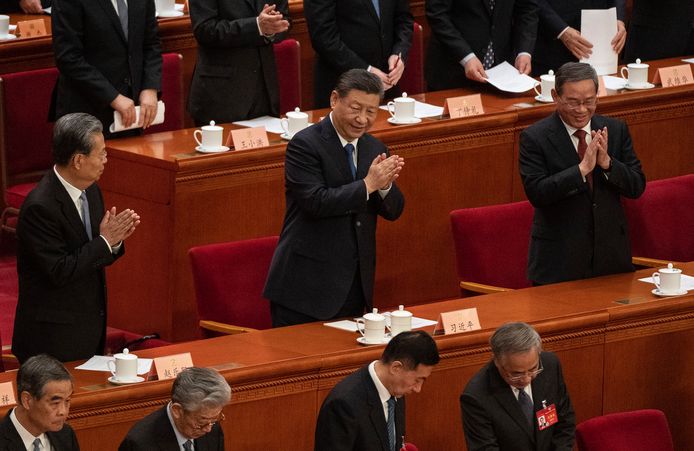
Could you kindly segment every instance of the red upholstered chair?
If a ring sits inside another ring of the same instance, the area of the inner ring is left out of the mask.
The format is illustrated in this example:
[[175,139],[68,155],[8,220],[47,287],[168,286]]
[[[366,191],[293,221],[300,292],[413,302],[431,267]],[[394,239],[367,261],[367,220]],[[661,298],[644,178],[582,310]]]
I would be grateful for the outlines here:
[[648,182],[644,193],[637,199],[624,199],[623,203],[629,225],[634,265],[658,267],[666,264],[670,261],[683,262],[694,260],[694,190],[694,173],[672,178]]
[[421,25],[415,21],[411,45],[406,66],[403,74],[399,83],[401,90],[409,95],[421,93],[425,91],[423,70],[424,64],[423,35],[423,30]]
[[297,107],[301,108],[301,64],[300,43],[294,39],[286,39],[274,45],[274,54],[276,63],[277,75],[279,85],[280,103],[280,114],[284,114],[289,111],[293,111]]
[[418,449],[414,444],[410,443],[405,443],[402,448],[401,450],[404,451],[418,451]]
[[530,283],[527,278],[527,259],[533,212],[533,208],[528,201],[456,210],[450,213],[456,257],[458,275],[461,280],[460,285],[463,294],[483,294],[529,287]]
[[184,103],[185,97],[183,91],[183,80],[182,55],[175,53],[162,54],[163,61],[162,64],[161,99],[165,105],[165,119],[164,123],[151,127],[144,131],[145,134],[155,133],[160,132],[178,130],[184,128]]
[[663,412],[658,410],[640,410],[636,411],[616,413],[593,418],[580,423],[576,429],[577,444],[579,451],[673,451],[674,447],[666,418]]
[[24,200],[46,171],[52,167],[52,139],[53,123],[48,122],[48,113],[50,106],[53,88],[59,72],[54,68],[5,74],[0,77],[0,155],[2,167],[2,184],[5,207],[0,220],[0,228],[14,233],[17,214]]
[[207,336],[215,333],[231,334],[271,328],[270,303],[261,296],[269,268],[279,238],[274,236],[241,241],[213,244],[195,247],[188,250],[192,266],[200,326]]
[[107,333],[104,354],[109,355],[122,352],[123,348],[127,348],[131,351],[135,351],[163,346],[171,344],[167,341],[160,339],[157,334],[147,335],[143,336],[135,333],[112,327],[107,327]]

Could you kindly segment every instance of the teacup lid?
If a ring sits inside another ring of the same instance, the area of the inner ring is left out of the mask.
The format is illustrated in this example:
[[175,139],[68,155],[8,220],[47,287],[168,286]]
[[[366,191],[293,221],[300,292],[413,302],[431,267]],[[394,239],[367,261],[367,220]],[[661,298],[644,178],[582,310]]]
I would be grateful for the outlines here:
[[547,74],[545,74],[541,75],[541,79],[554,81],[555,78],[554,71],[550,69]]
[[374,321],[380,321],[385,320],[384,316],[378,313],[378,309],[377,308],[373,308],[372,313],[368,313],[362,316],[365,320]]
[[297,107],[292,111],[290,111],[286,113],[287,118],[288,117],[295,117],[293,118],[308,117],[307,113],[301,111],[299,107]]
[[635,59],[635,63],[632,63],[628,64],[628,67],[637,68],[645,68],[649,67],[649,65],[642,62],[640,58]]
[[128,360],[132,360],[137,359],[137,355],[129,353],[129,349],[128,348],[124,348],[122,353],[114,354],[114,358],[119,359]]
[[401,93],[401,97],[394,99],[395,101],[406,102],[414,102],[414,99],[410,98],[406,92]]
[[658,271],[665,273],[676,273],[681,272],[681,269],[675,268],[674,267],[673,263],[668,263],[668,264],[667,268],[662,268]]
[[204,130],[210,130],[214,131],[215,130],[219,130],[223,128],[221,127],[216,125],[215,121],[213,120],[212,119],[208,125],[200,127]]
[[399,309],[392,312],[391,311],[391,316],[395,316],[402,317],[412,316],[411,312],[404,310],[404,305],[399,305]]

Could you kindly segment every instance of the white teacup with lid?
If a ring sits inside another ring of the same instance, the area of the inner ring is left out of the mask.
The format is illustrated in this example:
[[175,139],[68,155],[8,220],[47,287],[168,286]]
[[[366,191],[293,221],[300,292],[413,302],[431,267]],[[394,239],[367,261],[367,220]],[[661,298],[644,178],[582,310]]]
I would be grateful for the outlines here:
[[551,91],[555,88],[555,76],[553,70],[549,70],[547,74],[540,75],[540,91],[538,91],[538,85],[535,85],[534,89],[540,99],[544,101],[552,101]]
[[202,150],[212,151],[217,150],[222,148],[223,131],[223,127],[215,125],[215,121],[210,121],[210,125],[203,126],[199,129],[194,131],[194,138]]
[[286,136],[291,137],[296,133],[302,130],[308,126],[308,114],[301,111],[299,107],[296,107],[294,111],[286,112],[286,118],[281,118],[281,126],[285,132]]
[[[635,63],[631,63],[624,67],[620,71],[622,78],[627,79],[627,86],[636,88],[648,86],[648,73],[649,65],[641,62],[641,60],[637,58]],[[625,70],[627,74],[625,77]]]
[[[362,316],[364,317],[356,319],[357,329],[361,334],[365,342],[370,343],[381,343],[384,341],[385,335],[386,320],[384,315],[378,313],[378,309],[374,307],[372,313],[368,313]],[[363,328],[359,326],[363,324]]]
[[126,347],[122,353],[114,354],[114,360],[109,360],[107,365],[113,376],[113,380],[116,382],[135,382],[138,380],[137,371],[137,356],[128,352],[129,351]]
[[659,294],[666,295],[672,295],[681,294],[681,278],[682,270],[674,267],[672,263],[669,263],[667,268],[660,268],[657,272],[653,273],[652,278]]
[[404,305],[399,305],[399,309],[390,313],[390,326],[391,336],[394,337],[401,332],[409,331],[412,330],[412,313],[404,309]]
[[415,99],[408,97],[406,92],[403,92],[401,97],[395,98],[394,100],[387,103],[387,107],[388,111],[394,120],[398,122],[407,122],[415,120]]

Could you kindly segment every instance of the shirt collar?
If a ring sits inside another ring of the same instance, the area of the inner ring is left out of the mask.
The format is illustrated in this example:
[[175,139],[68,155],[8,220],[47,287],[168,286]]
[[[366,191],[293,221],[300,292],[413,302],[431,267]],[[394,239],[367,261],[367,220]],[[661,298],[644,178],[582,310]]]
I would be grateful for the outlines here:
[[167,415],[172,427],[174,432],[180,449],[182,449],[183,444],[189,440],[193,440],[186,437],[181,434],[177,428],[172,416],[171,409],[171,402],[169,402],[166,409]]
[[42,449],[49,449],[47,445],[47,438],[44,432],[37,437],[33,436],[30,432],[25,429],[16,416],[15,412],[16,408],[10,412],[10,418],[26,449],[33,449],[33,443],[36,438],[40,439],[42,444]]
[[519,389],[511,385],[508,386],[511,388],[513,393],[516,398],[517,399],[518,399],[520,390],[522,390],[530,397],[531,401],[533,400],[532,393],[532,389],[531,384],[526,385],[523,389]]
[[374,361],[369,364],[368,369],[370,375],[373,381],[378,393],[380,400],[382,404],[386,403],[392,396],[388,390],[379,379],[377,374],[375,370],[375,365],[377,361]]
[[58,179],[68,193],[72,201],[76,204],[82,193],[82,190],[72,185],[61,176],[57,170],[55,164],[53,169]]
[[355,152],[357,148],[358,139],[352,140],[354,141],[349,141],[344,138],[340,134],[334,126],[334,124],[332,120],[332,112],[330,112],[329,117],[330,121],[334,128],[343,148],[349,143],[350,143],[354,146]]
[[[560,115],[560,119],[565,127],[570,136],[574,137],[574,133],[579,129],[573,127],[562,120]],[[591,121],[593,120],[589,120],[587,124],[582,128],[581,129],[585,131],[586,131],[588,139],[591,135]]]

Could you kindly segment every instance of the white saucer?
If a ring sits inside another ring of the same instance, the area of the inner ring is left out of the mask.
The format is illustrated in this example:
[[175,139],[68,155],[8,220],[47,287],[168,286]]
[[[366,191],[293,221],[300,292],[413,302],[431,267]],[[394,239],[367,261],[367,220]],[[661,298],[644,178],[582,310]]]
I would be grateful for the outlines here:
[[362,336],[358,337],[356,340],[359,344],[366,345],[376,345],[387,344],[391,339],[390,335],[386,335],[380,342],[376,342],[368,341]]
[[208,149],[204,148],[201,146],[196,146],[195,150],[202,153],[218,153],[228,151],[230,150],[230,148],[226,146],[221,146],[220,148],[214,149]]
[[625,89],[630,90],[639,90],[650,89],[655,87],[655,85],[647,82],[648,83],[642,84],[644,85],[634,86],[630,85],[627,83],[624,87]]
[[5,35],[0,35],[0,40],[12,40],[17,38],[18,37],[14,34],[7,34]]
[[184,15],[184,11],[173,10],[169,10],[171,11],[165,11],[157,12],[156,15],[157,17],[166,18],[179,17]]
[[293,137],[293,135],[290,135],[286,132],[285,132],[281,134],[280,137],[285,140],[291,140]]
[[127,380],[129,381],[115,379],[115,375],[108,378],[109,382],[116,385],[125,385],[143,382],[145,379],[142,377],[137,376],[134,380]]
[[658,289],[656,288],[651,291],[651,293],[657,296],[662,297],[677,296],[684,295],[688,293],[688,291],[683,289],[678,292],[674,293],[667,293],[667,294],[662,292]]
[[395,125],[414,124],[419,123],[423,120],[421,118],[417,118],[415,117],[409,120],[398,120],[393,117],[390,117],[386,120],[390,123]]
[[535,98],[536,101],[543,103],[553,103],[554,101],[552,97],[545,97],[540,95],[536,95]]

